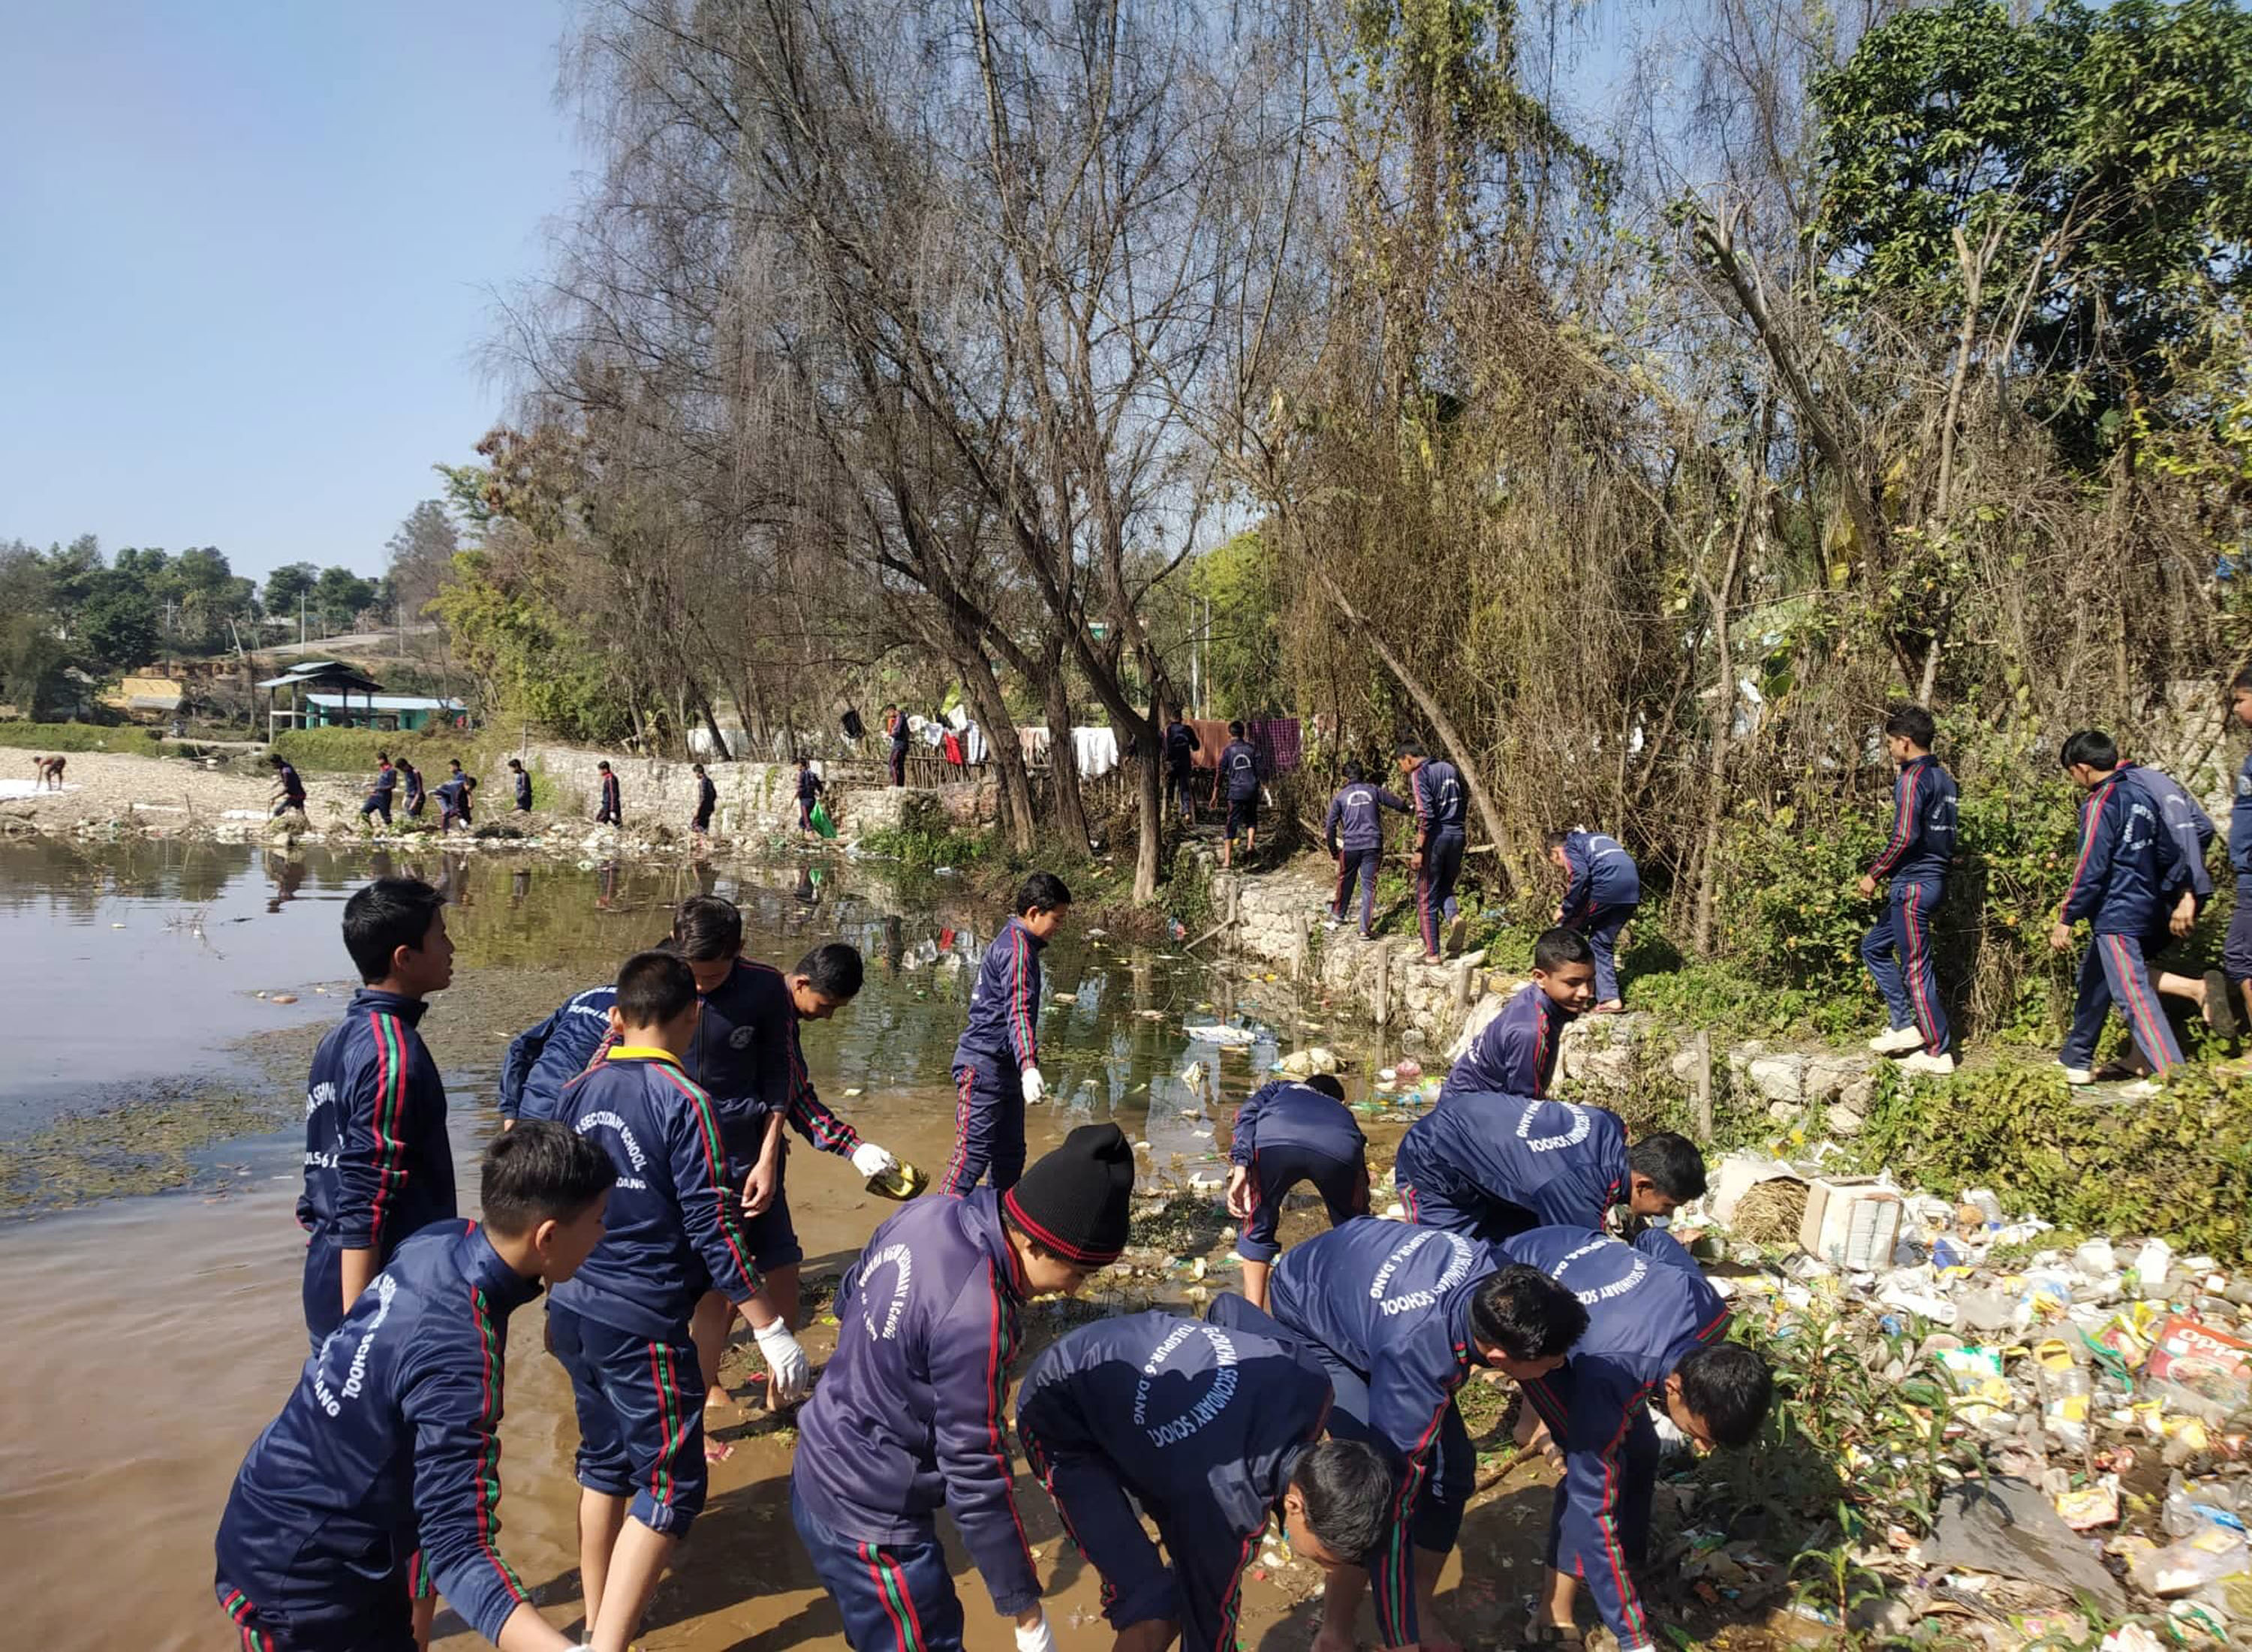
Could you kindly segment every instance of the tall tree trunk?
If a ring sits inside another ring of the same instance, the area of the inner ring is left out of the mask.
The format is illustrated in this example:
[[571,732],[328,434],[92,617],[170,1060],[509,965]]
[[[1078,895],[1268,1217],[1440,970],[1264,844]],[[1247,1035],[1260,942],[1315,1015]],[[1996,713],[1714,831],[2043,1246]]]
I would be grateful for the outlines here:
[[1090,841],[1077,763],[1067,677],[1063,663],[1061,638],[1053,637],[1041,657],[1039,685],[1050,741],[1050,821],[1074,846],[1087,845]]
[[1718,866],[1718,848],[1724,809],[1727,763],[1734,740],[1738,694],[1728,614],[1740,574],[1762,507],[1761,493],[1771,427],[1772,402],[1762,402],[1754,444],[1747,450],[1739,503],[1740,517],[1717,587],[1703,579],[1703,558],[1698,559],[1697,572],[1711,615],[1715,650],[1715,723],[1708,746],[1693,934],[1693,947],[1700,957],[1711,956]]

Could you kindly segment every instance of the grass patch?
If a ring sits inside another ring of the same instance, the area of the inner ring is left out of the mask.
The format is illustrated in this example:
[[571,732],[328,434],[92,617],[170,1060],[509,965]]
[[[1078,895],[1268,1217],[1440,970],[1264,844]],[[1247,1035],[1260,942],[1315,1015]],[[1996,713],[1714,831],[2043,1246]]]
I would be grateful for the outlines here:
[[159,730],[128,725],[107,725],[72,722],[47,723],[18,720],[0,722],[0,746],[27,750],[42,754],[104,752],[155,754]]

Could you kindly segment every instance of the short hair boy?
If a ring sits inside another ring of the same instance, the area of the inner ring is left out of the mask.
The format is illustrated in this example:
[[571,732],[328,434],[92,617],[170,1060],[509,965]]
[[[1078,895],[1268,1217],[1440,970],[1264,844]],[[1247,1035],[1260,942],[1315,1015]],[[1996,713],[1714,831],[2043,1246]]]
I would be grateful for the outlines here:
[[1245,724],[1241,719],[1229,722],[1230,742],[1220,752],[1215,768],[1213,801],[1216,803],[1224,785],[1227,804],[1227,821],[1222,843],[1220,864],[1224,870],[1230,865],[1233,846],[1239,836],[1243,837],[1247,853],[1255,853],[1260,798],[1256,747],[1247,739]]
[[482,1166],[483,1222],[433,1224],[400,1246],[367,1293],[308,1360],[291,1399],[251,1447],[238,1474],[216,1535],[216,1594],[246,1647],[263,1652],[309,1652],[347,1645],[376,1652],[410,1652],[416,1643],[408,1568],[414,1558],[462,1620],[486,1640],[537,1652],[560,1652],[575,1643],[542,1621],[528,1591],[498,1550],[498,1444],[508,1316],[548,1284],[567,1281],[600,1240],[615,1168],[599,1149],[554,1122],[534,1121],[488,1144]]
[[[1586,1328],[1561,1369],[1541,1374],[1524,1385],[1533,1413],[1561,1447],[1565,1472],[1556,1489],[1549,1536],[1547,1590],[1533,1617],[1537,1639],[1578,1639],[1572,1610],[1578,1581],[1585,1580],[1623,1652],[1651,1652],[1657,1641],[1633,1582],[1633,1569],[1645,1563],[1658,1449],[1644,1397],[1660,1396],[1671,1419],[1701,1448],[1743,1446],[1755,1435],[1769,1406],[1773,1381],[1765,1360],[1748,1348],[1724,1341],[1730,1316],[1723,1301],[1669,1234],[1646,1233],[1632,1246],[1574,1227],[1552,1225],[1512,1238],[1498,1247],[1500,1257],[1548,1274],[1584,1304]],[[1529,1419],[1520,1426],[1520,1444],[1529,1443],[1534,1427]]]
[[1427,962],[1439,962],[1442,927],[1449,948],[1460,949],[1463,923],[1455,892],[1466,849],[1466,791],[1456,767],[1446,760],[1428,757],[1420,743],[1407,739],[1395,747],[1395,762],[1408,781],[1419,829],[1412,864],[1416,875],[1419,922]]
[[306,1101],[303,1188],[295,1215],[308,1232],[302,1298],[309,1341],[317,1347],[408,1235],[458,1212],[443,1080],[417,1030],[428,996],[450,984],[454,948],[443,918],[443,896],[420,880],[386,877],[357,891],[344,905],[343,938],[363,983],[313,1056]]
[[1369,1212],[1369,1184],[1365,1138],[1345,1100],[1343,1086],[1334,1075],[1317,1074],[1303,1082],[1276,1080],[1255,1092],[1237,1110],[1232,1131],[1226,1196],[1227,1209],[1241,1225],[1235,1252],[1243,1263],[1243,1294],[1255,1307],[1266,1308],[1268,1272],[1281,1249],[1275,1240],[1283,1201],[1298,1184],[1310,1181],[1324,1199],[1332,1225]]
[[1547,1096],[1553,1074],[1564,1027],[1595,1003],[1594,948],[1589,938],[1576,929],[1558,927],[1544,932],[1536,939],[1531,978],[1477,1034],[1465,1055],[1454,1064],[1442,1086],[1442,1103],[1456,1093],[1474,1092],[1541,1099]]
[[371,790],[364,801],[360,812],[363,821],[374,815],[379,815],[386,829],[391,827],[393,802],[398,778],[387,752],[379,752],[378,771]]
[[791,1515],[822,1582],[838,1606],[852,1652],[898,1652],[901,1618],[914,1625],[917,1643],[938,1649],[962,1645],[963,1614],[935,1526],[938,1508],[947,1507],[999,1614],[1015,1619],[1019,1652],[1054,1652],[1030,1549],[1014,1503],[1004,1422],[1010,1360],[1019,1345],[1021,1307],[1033,1295],[1078,1292],[1090,1274],[1115,1261],[1127,1241],[1135,1153],[1115,1124],[1081,1126],[1006,1191],[980,1189],[957,1199],[916,1199],[878,1229],[839,1289],[836,1311],[844,1330],[814,1398],[801,1412],[791,1483]]
[[636,953],[621,969],[612,1015],[618,1042],[563,1093],[564,1121],[603,1147],[619,1170],[604,1239],[574,1278],[550,1295],[549,1345],[571,1378],[579,1426],[580,1576],[594,1645],[621,1652],[635,1634],[671,1553],[702,1508],[708,1478],[703,1444],[703,1385],[688,1321],[699,1297],[713,1283],[742,1311],[768,1364],[777,1405],[802,1396],[808,1380],[805,1356],[768,1300],[734,1218],[711,1099],[680,1066],[700,1015],[695,980],[685,961],[668,951]]
[[1928,709],[1907,704],[1892,709],[1884,724],[1885,747],[1899,769],[1894,787],[1894,819],[1887,842],[1858,885],[1863,899],[1875,898],[1880,878],[1891,878],[1887,910],[1862,941],[1862,956],[1887,1006],[1888,1030],[1868,1041],[1870,1049],[1887,1055],[1906,1055],[1905,1067],[1942,1075],[1954,1071],[1950,1026],[1933,964],[1930,930],[1957,843],[1958,794],[1955,781],[1930,753],[1936,726]]
[[511,757],[507,763],[512,778],[515,812],[530,813],[533,808],[532,781],[520,759]]
[[596,823],[622,827],[622,796],[619,780],[607,760],[598,760],[601,798]]
[[996,1190],[1011,1187],[1025,1163],[1025,1107],[1040,1100],[1046,1090],[1039,1065],[1037,1024],[1041,984],[1040,953],[1061,927],[1071,903],[1070,890],[1053,874],[1035,871],[1019,886],[1010,922],[984,951],[967,1020],[951,1062],[957,1098],[956,1144],[938,1190],[948,1194],[963,1194],[988,1176]]
[[692,772],[697,782],[697,801],[692,830],[699,837],[706,836],[717,803],[716,787],[701,762],[692,764]]
[[[1303,1344],[1154,1311],[1092,1323],[1065,1334],[1034,1362],[1019,1392],[1017,1433],[1074,1542],[1100,1574],[1108,1622],[1123,1638],[1141,1625],[1148,1644],[1164,1644],[1179,1633],[1189,1648],[1234,1647],[1241,1579],[1271,1516],[1281,1514],[1295,1556],[1323,1567],[1360,1564],[1380,1545],[1391,1516],[1394,1480],[1380,1454],[1365,1442],[1321,1440],[1332,1395],[1325,1368]],[[1143,1533],[1141,1511],[1155,1522],[1164,1554]]]
[[1324,843],[1338,861],[1338,879],[1328,920],[1330,927],[1345,922],[1357,882],[1361,891],[1360,934],[1364,940],[1372,938],[1376,879],[1383,852],[1383,809],[1408,814],[1409,804],[1385,788],[1365,781],[1359,763],[1349,760],[1345,767],[1345,784],[1333,795],[1324,823]]
[[1543,843],[1550,862],[1567,878],[1567,890],[1555,912],[1555,923],[1586,934],[1592,947],[1595,975],[1595,1014],[1616,1013],[1624,1009],[1616,962],[1619,934],[1637,911],[1642,895],[1638,870],[1632,857],[1616,838],[1600,833],[1580,830],[1548,833]]

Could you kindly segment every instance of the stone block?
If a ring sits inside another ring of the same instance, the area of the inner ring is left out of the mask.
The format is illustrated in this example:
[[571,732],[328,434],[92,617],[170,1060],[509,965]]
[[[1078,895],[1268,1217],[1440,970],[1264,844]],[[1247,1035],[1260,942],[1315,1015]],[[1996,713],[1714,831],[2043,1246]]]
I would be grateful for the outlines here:
[[1825,1117],[1830,1132],[1835,1136],[1850,1138],[1860,1133],[1866,1122],[1863,1114],[1840,1102],[1831,1104],[1827,1108]]
[[1801,1055],[1762,1055],[1747,1062],[1746,1073],[1754,1090],[1771,1102],[1788,1103],[1795,1107],[1805,1099],[1807,1059]]

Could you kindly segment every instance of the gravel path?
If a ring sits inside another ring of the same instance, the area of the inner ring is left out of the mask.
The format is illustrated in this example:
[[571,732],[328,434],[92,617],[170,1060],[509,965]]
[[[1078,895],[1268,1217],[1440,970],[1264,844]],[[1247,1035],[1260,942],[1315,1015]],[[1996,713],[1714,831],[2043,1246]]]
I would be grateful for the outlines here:
[[[14,795],[33,775],[35,753],[10,749],[0,753],[0,780],[15,782],[0,799],[0,820],[28,821],[42,831],[66,831],[80,825],[115,823],[152,829],[211,829],[226,822],[227,811],[249,811],[253,817],[231,823],[238,827],[254,826],[268,813],[272,781],[184,759],[94,753],[67,753],[64,789]],[[353,817],[364,793],[360,781],[344,777],[308,776],[308,816],[317,828]]]

